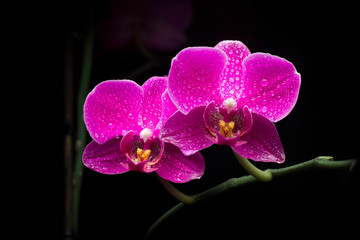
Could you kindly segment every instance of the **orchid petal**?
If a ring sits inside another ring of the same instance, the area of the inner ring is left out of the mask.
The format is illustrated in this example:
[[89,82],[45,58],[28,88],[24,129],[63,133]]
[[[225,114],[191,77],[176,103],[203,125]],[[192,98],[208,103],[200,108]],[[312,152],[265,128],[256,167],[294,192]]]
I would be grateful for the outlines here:
[[133,81],[125,80],[108,80],[110,81],[105,81],[97,85],[92,92],[90,92],[86,99],[84,106],[84,120],[90,135],[97,143],[102,144],[113,138],[115,138],[123,135],[128,132],[126,131],[139,129],[141,107],[141,103],[143,98],[143,89]]
[[215,46],[216,49],[220,49],[225,52],[228,58],[225,69],[222,73],[220,83],[221,81],[221,85],[220,92],[222,96],[222,99],[233,98],[237,101],[241,96],[243,84],[243,77],[242,72],[243,64],[242,66],[243,61],[250,53],[249,49],[240,41],[223,41]]
[[224,68],[227,60],[226,54],[222,51],[218,49],[206,47],[190,47],[181,51],[173,60],[169,74],[168,91],[170,97],[174,103],[182,113],[186,114],[196,107],[206,105],[212,101],[220,102],[220,88],[219,79]]
[[142,114],[143,126],[144,128],[155,129],[155,128],[159,121],[162,113],[162,95],[167,87],[167,77],[152,77],[145,82],[142,87],[144,92],[144,97],[142,105]]
[[162,114],[159,122],[156,128],[157,129],[161,129],[163,125],[171,115],[175,113],[178,109],[177,108],[173,103],[168,94],[167,90],[166,89],[164,93],[163,93],[161,98],[162,102]]
[[125,172],[129,170],[128,167],[128,161],[126,157],[120,151],[120,139],[112,139],[104,144],[100,145],[94,141],[90,142],[85,149],[83,155],[83,162],[85,166],[97,172],[105,174],[120,174]]
[[200,150],[208,147],[214,143],[211,139],[214,138],[209,132],[204,123],[203,117],[205,106],[194,108],[187,116],[178,111],[171,116],[165,123],[162,128],[160,132],[160,139],[166,142],[171,143],[175,145],[180,148],[182,152],[186,155],[190,155]]
[[177,183],[184,183],[192,180],[201,178],[204,172],[205,166],[205,162],[203,156],[198,152],[192,155],[188,156],[183,155],[179,148],[169,143],[165,143],[165,148],[161,162],[159,164],[160,166],[156,173],[161,177],[167,180]]
[[285,159],[285,155],[284,150],[279,137],[278,133],[274,124],[266,118],[258,114],[254,113],[252,114],[253,120],[253,124],[251,130],[243,137],[240,139],[245,143],[237,146],[233,146],[233,150],[243,157],[251,159],[255,161],[284,163]]
[[279,57],[264,53],[256,53],[246,57],[243,64],[244,84],[244,95],[243,104],[247,105],[251,110],[265,117],[274,122],[276,122],[282,119],[289,114],[295,105],[298,97],[300,85],[300,74],[296,72],[295,67],[288,61]]

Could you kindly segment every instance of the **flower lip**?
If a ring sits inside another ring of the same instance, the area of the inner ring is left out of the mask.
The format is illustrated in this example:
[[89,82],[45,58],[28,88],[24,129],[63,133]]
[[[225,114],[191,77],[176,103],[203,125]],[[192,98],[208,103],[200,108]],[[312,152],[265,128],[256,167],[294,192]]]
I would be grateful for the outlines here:
[[120,144],[120,149],[123,154],[131,161],[129,166],[130,170],[146,172],[151,172],[157,170],[157,165],[161,160],[164,149],[164,143],[158,138],[148,138],[145,142],[142,137],[132,131],[124,136]]
[[219,106],[213,102],[209,103],[204,112],[204,118],[205,124],[209,131],[213,137],[213,141],[218,144],[235,145],[239,142],[241,137],[247,134],[246,133],[250,131],[252,124],[252,119],[251,114],[247,107],[240,109],[235,110],[235,106],[230,102],[233,100],[228,100],[230,107],[232,111],[228,113],[228,109],[221,108],[226,104]]

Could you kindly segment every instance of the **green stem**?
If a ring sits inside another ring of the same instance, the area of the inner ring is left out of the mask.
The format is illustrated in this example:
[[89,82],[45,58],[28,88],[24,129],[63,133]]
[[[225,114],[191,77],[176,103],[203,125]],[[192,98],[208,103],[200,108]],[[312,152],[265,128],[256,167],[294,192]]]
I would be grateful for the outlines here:
[[197,202],[195,198],[185,194],[180,191],[176,188],[175,188],[173,184],[166,180],[162,178],[157,174],[156,175],[160,182],[167,191],[175,198],[185,204],[190,205],[191,205]]
[[83,55],[82,64],[78,96],[77,101],[77,132],[76,147],[75,166],[73,182],[74,185],[73,190],[73,208],[74,230],[77,234],[78,230],[79,212],[80,198],[83,170],[84,166],[82,162],[82,156],[86,141],[87,136],[86,131],[85,125],[83,119],[83,107],[88,91],[91,73],[92,62],[94,34],[93,33],[93,22],[91,0],[88,7],[88,23],[87,30],[84,37]]
[[247,159],[241,156],[237,153],[234,150],[233,152],[236,158],[243,168],[254,177],[259,180],[264,182],[268,182],[272,180],[272,173],[268,170],[263,171],[257,168]]
[[[351,171],[354,167],[357,161],[358,160],[353,159],[340,161],[333,161],[333,157],[317,157],[317,158],[298,164],[288,167],[277,169],[272,169],[266,170],[272,173],[272,178],[278,178],[283,177],[294,174],[300,172],[310,170],[347,170]],[[231,189],[238,188],[245,185],[256,182],[260,181],[262,180],[257,179],[251,175],[237,178],[233,178],[226,181],[210,189],[200,193],[194,196],[198,205],[205,200],[221,194],[230,190]],[[144,239],[148,239],[159,226],[169,218],[173,216],[180,211],[189,206],[181,202],[172,208],[160,217],[149,229]]]

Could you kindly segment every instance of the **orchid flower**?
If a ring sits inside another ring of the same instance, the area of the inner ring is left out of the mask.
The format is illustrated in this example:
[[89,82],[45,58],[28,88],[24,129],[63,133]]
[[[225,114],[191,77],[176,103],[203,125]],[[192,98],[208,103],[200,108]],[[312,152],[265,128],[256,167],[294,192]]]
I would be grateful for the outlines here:
[[177,110],[170,99],[166,91],[167,77],[152,77],[141,86],[130,80],[113,80],[105,81],[97,85],[87,97],[84,106],[84,116],[85,124],[93,140],[85,149],[83,155],[83,162],[85,166],[97,172],[105,174],[120,174],[130,170],[148,173],[156,171],[159,176],[172,182],[181,183],[200,178],[204,171],[204,159],[200,153],[196,153],[190,156],[186,156],[175,146],[169,143],[165,143],[159,139],[159,134],[166,119]]
[[163,141],[169,142],[177,146],[187,155],[196,152],[213,144],[228,145],[240,156],[257,161],[282,163],[285,159],[284,150],[274,123],[287,116],[293,108],[297,100],[300,86],[300,75],[289,61],[279,57],[265,53],[257,53],[251,54],[247,47],[240,41],[222,41],[214,47],[190,47],[183,50],[173,59],[169,74],[168,91],[170,97],[179,111],[170,117],[161,130],[160,136]]

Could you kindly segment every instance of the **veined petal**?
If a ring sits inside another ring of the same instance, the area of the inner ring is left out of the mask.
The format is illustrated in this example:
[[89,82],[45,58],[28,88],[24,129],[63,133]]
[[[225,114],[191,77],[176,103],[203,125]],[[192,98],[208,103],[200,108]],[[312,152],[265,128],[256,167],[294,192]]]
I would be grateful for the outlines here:
[[238,146],[234,146],[232,149],[242,156],[250,159],[255,161],[283,163],[285,160],[285,155],[284,150],[279,137],[278,133],[274,124],[266,118],[258,114],[254,113],[252,114],[253,122],[251,130],[243,137],[242,136],[241,141],[245,143]]
[[214,138],[209,132],[204,123],[203,117],[205,106],[201,106],[194,109],[187,115],[183,114],[179,111],[173,114],[165,123],[162,128],[160,132],[160,139],[166,142],[171,143],[175,145],[180,148],[182,152],[186,155],[190,155],[200,150],[208,147],[213,144],[213,141],[209,140]]
[[237,100],[241,97],[243,85],[243,77],[242,72],[243,64],[242,66],[243,61],[250,53],[249,49],[240,41],[223,41],[215,46],[216,49],[220,49],[227,54],[228,60],[226,66],[221,75],[221,85],[220,92],[222,96],[222,99],[233,98]]
[[157,172],[159,176],[167,180],[177,183],[183,183],[187,182],[191,180],[198,179],[203,175],[205,167],[205,162],[202,154],[198,152],[194,154],[189,156],[185,156],[180,150],[180,149],[173,145],[165,142],[165,149],[162,158],[161,162],[159,164],[160,166]]
[[162,113],[162,95],[167,87],[167,77],[152,77],[145,82],[142,87],[144,91],[144,97],[142,105],[142,114],[143,126],[144,128],[155,129],[155,128],[159,121]]
[[143,91],[141,87],[134,82],[129,80],[108,80],[110,81],[105,81],[97,85],[87,96],[84,106],[84,118],[85,124],[91,136],[97,143],[102,144],[111,139],[124,135],[127,131],[139,129],[139,122],[141,126],[141,120],[140,115],[143,96]]
[[300,85],[300,74],[296,72],[295,67],[288,60],[276,56],[264,53],[255,53],[244,59],[243,67],[244,81],[244,91],[245,97],[243,100],[243,104],[247,105],[251,110],[265,117],[274,122],[276,122],[282,119],[289,114],[295,105],[298,97]]
[[227,57],[225,53],[218,49],[207,47],[190,47],[180,51],[173,60],[169,74],[168,91],[170,97],[174,103],[182,113],[186,114],[196,107],[206,105],[212,101],[220,102],[220,84],[219,79],[227,61]]
[[128,167],[128,161],[126,157],[120,151],[120,139],[113,139],[101,145],[94,141],[90,142],[85,149],[83,155],[83,162],[85,166],[97,172],[105,174],[118,174],[123,173],[129,170]]

